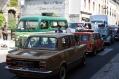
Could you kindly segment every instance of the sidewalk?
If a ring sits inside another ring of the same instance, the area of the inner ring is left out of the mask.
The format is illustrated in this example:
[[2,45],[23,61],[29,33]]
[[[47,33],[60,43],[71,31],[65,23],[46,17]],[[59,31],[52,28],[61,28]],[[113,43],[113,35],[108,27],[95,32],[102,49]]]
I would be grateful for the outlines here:
[[0,51],[3,50],[9,50],[14,47],[15,47],[15,42],[12,40],[4,40],[0,39]]
[[13,50],[11,49],[15,47],[15,42],[11,40],[4,40],[0,39],[0,63],[5,62],[6,58],[6,54],[7,55],[9,50]]
[[119,54],[117,54],[113,59],[100,70],[91,78],[89,79],[119,79]]

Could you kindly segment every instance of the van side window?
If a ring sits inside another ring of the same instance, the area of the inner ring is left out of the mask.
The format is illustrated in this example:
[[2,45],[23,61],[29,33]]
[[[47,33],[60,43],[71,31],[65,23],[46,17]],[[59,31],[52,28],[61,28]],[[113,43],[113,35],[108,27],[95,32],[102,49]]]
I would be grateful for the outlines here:
[[67,24],[63,21],[58,21],[58,23],[61,27],[65,27],[66,25]]
[[46,21],[42,20],[40,24],[40,28],[43,29],[48,29],[48,21]]
[[58,24],[57,25],[57,21],[51,21],[51,26],[52,28],[56,28]]
[[57,28],[58,25],[62,27],[66,27],[67,25],[68,24],[64,21],[51,21],[51,27],[53,28]]
[[[37,21],[26,21],[26,22],[22,22],[21,20],[20,24],[19,24],[20,26],[18,27],[19,30],[19,28],[23,30],[23,29],[27,29],[27,30],[35,30],[38,25],[37,23]],[[23,23],[23,27],[21,23]],[[21,24],[21,25],[20,24]]]

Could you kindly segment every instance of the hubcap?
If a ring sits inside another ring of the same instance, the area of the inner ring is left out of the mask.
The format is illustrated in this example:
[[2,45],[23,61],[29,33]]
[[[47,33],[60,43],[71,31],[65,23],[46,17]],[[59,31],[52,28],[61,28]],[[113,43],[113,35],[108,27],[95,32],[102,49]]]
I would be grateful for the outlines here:
[[66,75],[66,71],[64,67],[61,67],[60,72],[60,79],[65,79]]

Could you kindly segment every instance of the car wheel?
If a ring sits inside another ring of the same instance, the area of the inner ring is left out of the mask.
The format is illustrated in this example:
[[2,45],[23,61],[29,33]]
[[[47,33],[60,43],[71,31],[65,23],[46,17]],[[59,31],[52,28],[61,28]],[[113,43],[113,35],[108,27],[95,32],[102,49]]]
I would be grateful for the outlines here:
[[93,53],[94,56],[97,55],[97,50],[95,49],[94,48]]
[[86,56],[84,55],[82,59],[82,63],[81,63],[84,67],[86,64]]
[[100,53],[100,51],[104,51],[105,47],[104,45],[101,45],[101,47],[99,51]]
[[102,45],[101,51],[104,51],[105,47],[103,46]]
[[66,67],[65,66],[61,66],[59,71],[59,75],[58,73],[59,76],[59,79],[66,79]]

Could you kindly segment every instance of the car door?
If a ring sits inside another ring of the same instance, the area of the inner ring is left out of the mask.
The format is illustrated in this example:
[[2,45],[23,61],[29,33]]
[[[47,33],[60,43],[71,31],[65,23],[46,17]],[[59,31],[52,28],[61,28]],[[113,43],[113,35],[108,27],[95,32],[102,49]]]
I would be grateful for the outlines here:
[[95,40],[94,44],[94,48],[96,51],[99,47],[99,41],[97,37],[97,33],[94,33],[94,42]]
[[66,37],[61,38],[61,47],[63,50],[61,51],[65,53],[63,53],[65,57],[66,58],[64,58],[67,63],[67,64],[71,64],[73,62],[74,58],[73,54],[74,56],[74,47],[71,46],[71,44],[70,37],[68,36],[64,36]]

